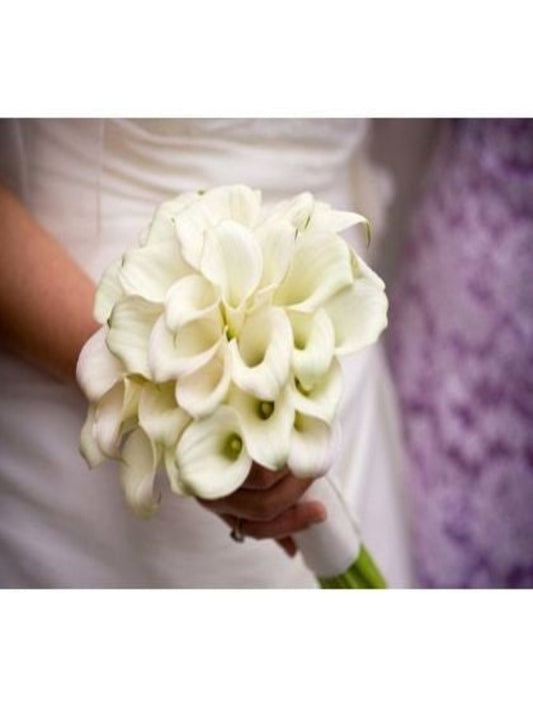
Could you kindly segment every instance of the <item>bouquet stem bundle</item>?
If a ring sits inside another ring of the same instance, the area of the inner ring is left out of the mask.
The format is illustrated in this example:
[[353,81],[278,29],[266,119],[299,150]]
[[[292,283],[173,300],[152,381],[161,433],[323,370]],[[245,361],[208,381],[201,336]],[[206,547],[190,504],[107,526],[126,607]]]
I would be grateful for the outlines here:
[[296,535],[296,541],[306,563],[316,577],[322,589],[373,589],[386,588],[386,582],[368,550],[361,540],[361,532],[358,524],[345,501],[342,493],[331,476],[326,476],[317,480],[307,493],[309,499],[320,500],[326,507],[328,514],[326,521],[319,525],[310,528]]
[[362,544],[359,555],[355,562],[349,567],[347,571],[337,576],[330,578],[317,578],[322,589],[385,589],[387,585],[380,571],[374,562],[366,547]]

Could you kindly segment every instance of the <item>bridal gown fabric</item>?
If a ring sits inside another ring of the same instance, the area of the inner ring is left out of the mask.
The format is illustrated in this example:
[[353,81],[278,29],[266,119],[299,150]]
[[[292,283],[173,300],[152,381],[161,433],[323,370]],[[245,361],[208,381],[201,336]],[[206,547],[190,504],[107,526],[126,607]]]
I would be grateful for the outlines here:
[[[57,239],[96,282],[110,261],[134,244],[158,203],[181,192],[240,182],[261,190],[266,204],[308,190],[337,207],[368,213],[379,231],[391,193],[386,175],[371,166],[365,155],[368,125],[360,120],[175,120],[63,120],[3,121],[1,158],[5,178],[37,220]],[[165,488],[159,512],[148,521],[137,518],[124,504],[115,464],[105,463],[90,472],[78,452],[78,442],[87,404],[76,388],[57,381],[2,349],[0,361],[2,396],[0,407],[0,585],[4,587],[236,587],[293,588],[318,586],[299,555],[290,560],[273,541],[232,542],[227,526],[193,499],[180,497]],[[403,495],[403,461],[395,396],[380,344],[344,360],[345,388],[342,411],[343,443],[333,471],[361,524],[365,539],[392,587],[410,584],[407,518]],[[357,233],[348,234],[360,250]]]

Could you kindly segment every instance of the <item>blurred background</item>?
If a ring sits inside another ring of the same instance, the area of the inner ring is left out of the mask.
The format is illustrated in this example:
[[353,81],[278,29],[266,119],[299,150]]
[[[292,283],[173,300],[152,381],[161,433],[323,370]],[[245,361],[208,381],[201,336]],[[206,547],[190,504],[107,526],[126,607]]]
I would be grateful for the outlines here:
[[387,165],[393,175],[395,192],[380,256],[380,268],[388,284],[391,304],[386,343],[399,400],[408,459],[408,481],[417,583],[430,587],[533,587],[533,121],[525,119],[454,120],[373,120],[373,152],[377,160]]

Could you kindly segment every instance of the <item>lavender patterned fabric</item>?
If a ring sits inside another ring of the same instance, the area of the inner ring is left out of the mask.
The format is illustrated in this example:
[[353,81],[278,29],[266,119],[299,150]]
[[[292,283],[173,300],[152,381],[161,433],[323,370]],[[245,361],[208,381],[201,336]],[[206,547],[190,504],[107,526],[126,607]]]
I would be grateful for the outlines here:
[[430,587],[533,587],[533,120],[459,120],[446,123],[430,172],[425,192],[416,214],[400,275],[392,294],[389,339],[389,352],[401,402],[410,462],[410,483],[413,505],[415,562],[420,585]]

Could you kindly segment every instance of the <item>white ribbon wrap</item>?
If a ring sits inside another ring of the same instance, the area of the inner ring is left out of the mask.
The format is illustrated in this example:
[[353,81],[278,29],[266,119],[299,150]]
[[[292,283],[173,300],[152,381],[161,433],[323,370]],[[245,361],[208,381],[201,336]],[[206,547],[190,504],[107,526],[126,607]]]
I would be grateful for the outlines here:
[[314,500],[322,502],[326,507],[328,516],[326,520],[294,535],[294,538],[306,564],[317,577],[324,578],[330,578],[346,572],[359,555],[361,544],[361,534],[356,520],[349,510],[340,491],[331,477],[325,476],[316,480],[305,495],[303,500]]

